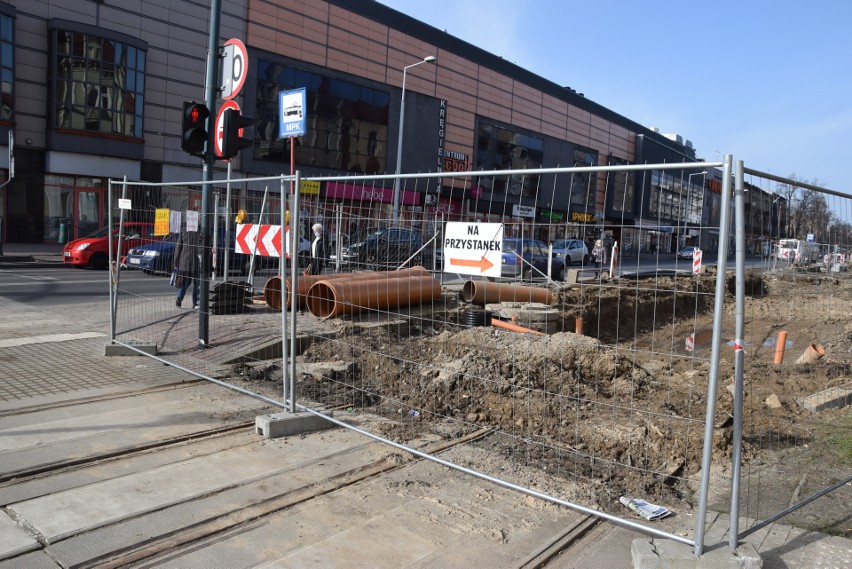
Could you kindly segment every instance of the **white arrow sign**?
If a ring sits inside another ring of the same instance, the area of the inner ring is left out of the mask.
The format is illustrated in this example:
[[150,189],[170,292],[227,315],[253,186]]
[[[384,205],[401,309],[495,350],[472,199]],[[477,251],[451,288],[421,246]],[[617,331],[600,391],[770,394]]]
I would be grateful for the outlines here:
[[502,247],[503,225],[499,223],[483,223],[447,222],[443,244],[444,271],[453,273],[475,275],[487,277],[500,277],[502,270]]

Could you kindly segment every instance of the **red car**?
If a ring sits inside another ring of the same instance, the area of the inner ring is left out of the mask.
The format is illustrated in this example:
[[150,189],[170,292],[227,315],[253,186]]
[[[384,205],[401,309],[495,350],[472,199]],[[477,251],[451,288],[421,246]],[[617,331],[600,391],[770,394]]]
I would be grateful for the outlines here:
[[[113,255],[118,247],[119,223],[114,223],[112,228],[104,227],[87,237],[74,240],[66,244],[63,250],[63,262],[78,268],[90,267],[96,269],[106,269],[109,265],[109,231],[113,238]],[[152,223],[138,222],[124,222],[123,227],[123,234],[121,242],[121,255],[125,255],[130,248],[148,244],[154,239],[153,233],[154,227]]]

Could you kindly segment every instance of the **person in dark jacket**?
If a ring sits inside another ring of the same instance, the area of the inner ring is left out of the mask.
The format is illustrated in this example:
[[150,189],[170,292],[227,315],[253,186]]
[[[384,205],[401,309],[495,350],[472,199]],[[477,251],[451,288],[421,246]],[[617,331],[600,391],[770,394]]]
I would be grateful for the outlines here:
[[328,242],[324,232],[324,228],[319,222],[311,226],[315,237],[311,244],[311,259],[308,267],[305,272],[311,275],[320,275],[324,269],[328,253]]
[[181,307],[183,299],[190,285],[193,286],[192,298],[194,309],[198,310],[199,292],[199,282],[201,258],[200,257],[201,249],[199,245],[199,233],[195,231],[188,231],[184,230],[179,235],[174,252],[174,262],[180,281],[176,296],[176,306]]

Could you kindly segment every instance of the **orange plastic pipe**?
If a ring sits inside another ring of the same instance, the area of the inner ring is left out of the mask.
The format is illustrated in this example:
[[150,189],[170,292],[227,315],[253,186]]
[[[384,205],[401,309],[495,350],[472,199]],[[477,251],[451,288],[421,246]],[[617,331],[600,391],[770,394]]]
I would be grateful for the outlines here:
[[501,328],[517,332],[530,333],[538,335],[545,335],[544,333],[539,331],[514,324],[502,321],[495,318],[490,321],[492,326]]
[[494,283],[478,280],[469,280],[462,286],[462,298],[467,302],[482,305],[487,303],[508,301],[519,302],[533,302],[547,304],[552,304],[553,298],[551,291],[545,288],[533,287],[500,283]]
[[575,321],[575,333],[579,335],[583,335],[583,317],[579,316],[578,316]]
[[779,331],[774,358],[774,364],[780,364],[783,362],[786,346],[787,332],[783,330]]
[[815,362],[824,356],[825,352],[823,347],[817,344],[810,344],[803,354],[797,359],[796,364],[811,363]]
[[[307,290],[297,294],[298,305],[300,308],[305,306],[310,289],[317,282],[322,282],[327,280],[348,281],[384,281],[392,279],[415,277],[425,277],[430,276],[430,272],[420,265],[410,268],[393,271],[375,271],[352,273],[343,273],[341,278],[329,279],[323,277],[316,281],[311,282]],[[300,284],[299,288],[300,292],[304,287]],[[288,309],[289,307],[290,298],[288,293]],[[300,277],[301,280],[306,277]]]
[[441,284],[433,277],[427,274],[426,276],[410,276],[377,280],[357,280],[340,279],[319,281],[313,285],[306,295],[306,306],[313,315],[323,318],[329,318],[371,309],[383,309],[420,304],[439,298],[441,294]]
[[[383,279],[414,275],[419,276],[429,275],[428,271],[420,265],[411,268],[395,271],[379,272],[373,271],[340,273],[323,275],[298,276],[296,294],[299,308],[304,308],[306,297],[309,290],[315,283],[326,280],[351,279]],[[264,298],[270,308],[281,310],[280,276],[274,276],[267,281],[264,291]],[[286,277],[285,282],[287,293],[287,309],[292,308],[292,279]]]

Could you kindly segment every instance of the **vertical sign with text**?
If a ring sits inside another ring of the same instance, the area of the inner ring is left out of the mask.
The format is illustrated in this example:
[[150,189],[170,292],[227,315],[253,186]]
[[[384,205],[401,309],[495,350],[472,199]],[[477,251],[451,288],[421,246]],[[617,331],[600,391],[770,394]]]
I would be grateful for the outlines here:
[[300,136],[304,135],[306,130],[306,91],[304,87],[299,89],[279,92],[279,138],[284,138]]

